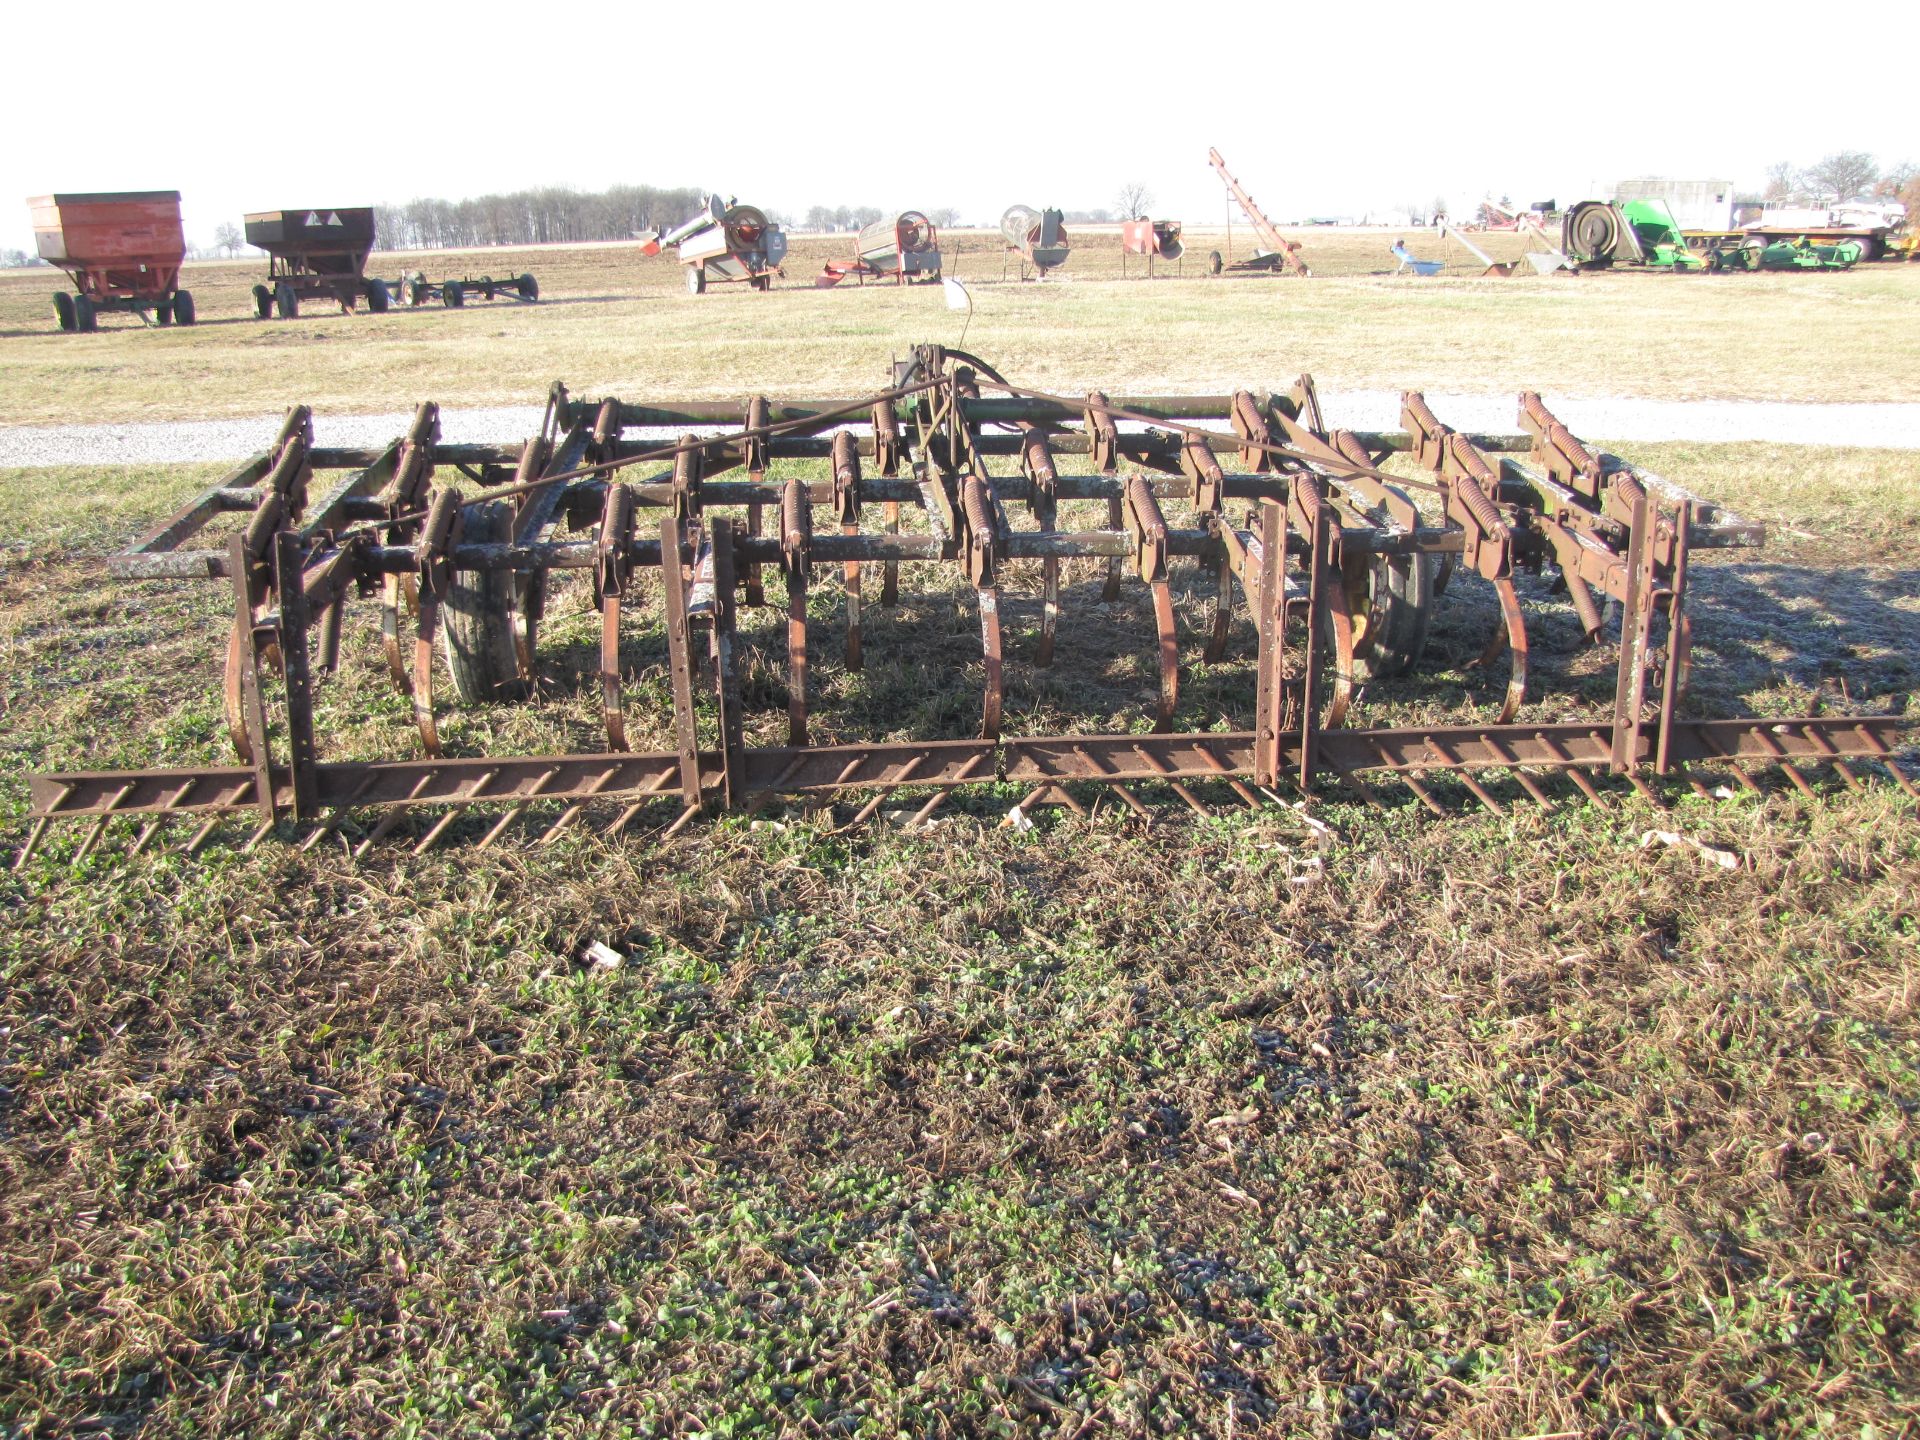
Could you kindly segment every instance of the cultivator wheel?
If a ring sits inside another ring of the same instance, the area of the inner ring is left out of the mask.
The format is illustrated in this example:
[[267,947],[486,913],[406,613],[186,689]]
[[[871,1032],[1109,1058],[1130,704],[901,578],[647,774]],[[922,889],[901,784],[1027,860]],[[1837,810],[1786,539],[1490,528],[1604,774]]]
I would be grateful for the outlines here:
[[[1414,391],[1402,398],[1402,431],[1354,434],[1329,428],[1308,376],[1285,391],[1190,397],[1061,397],[1014,385],[975,357],[927,345],[897,366],[889,388],[858,399],[632,404],[574,400],[556,384],[538,434],[521,448],[444,444],[436,406],[422,405],[405,435],[380,451],[315,450],[306,409],[292,410],[273,444],[109,565],[126,578],[223,576],[234,597],[224,682],[237,766],[33,776],[34,848],[53,820],[90,820],[83,855],[122,817],[138,817],[137,851],[173,819],[191,819],[195,849],[230,815],[252,812],[256,839],[284,820],[308,827],[306,843],[358,830],[360,854],[415,816],[431,815],[414,848],[436,845],[469,810],[485,817],[484,847],[543,813],[543,839],[596,814],[617,834],[655,806],[670,833],[708,809],[848,802],[856,824],[907,794],[917,824],[960,789],[990,784],[1083,814],[1107,802],[1144,821],[1157,786],[1197,813],[1338,786],[1375,806],[1397,785],[1424,808],[1445,814],[1443,776],[1491,811],[1521,800],[1553,807],[1560,778],[1590,804],[1622,785],[1653,799],[1658,775],[1711,793],[1695,766],[1728,772],[1745,788],[1768,766],[1811,794],[1814,765],[1859,785],[1873,766],[1913,793],[1895,758],[1902,722],[1885,716],[1687,718],[1689,553],[1759,543],[1760,528],[1577,440],[1532,391],[1520,396],[1518,436],[1466,435],[1448,428]],[[879,566],[882,609],[902,600],[901,571],[940,575],[977,622],[977,638],[935,665],[981,681],[967,724],[937,733],[832,744],[835,667],[872,672],[865,572]],[[605,748],[552,755],[445,755],[440,709],[521,700],[533,691],[545,588],[560,570],[589,570],[601,624],[597,681]],[[313,694],[338,663],[346,604],[377,593],[388,669],[416,715],[417,754],[374,763],[325,759]],[[1450,684],[1419,672],[1442,594],[1479,588],[1481,613],[1495,613],[1480,660],[1499,696],[1488,708],[1460,688],[1446,724],[1368,725],[1377,688]],[[1547,574],[1563,589],[1587,645],[1607,648],[1616,664],[1612,705],[1527,706],[1533,655],[1517,578]],[[1024,734],[1053,703],[1028,685],[1045,666],[1085,669],[1096,603],[1100,628],[1125,634],[1149,683],[1103,679],[1120,733]],[[626,692],[623,623],[658,583],[671,706],[637,715]],[[1197,563],[1207,606],[1203,646],[1184,646],[1173,575]],[[246,526],[221,549],[188,548],[210,520],[246,505]],[[751,687],[785,713],[748,708],[743,677],[754,655],[783,680]],[[757,611],[764,568],[779,570],[784,617]],[[844,615],[845,646],[822,646],[816,626],[830,610]],[[1381,468],[1400,451],[1423,473],[1416,479]],[[648,724],[670,748],[633,748]]]
[[1416,667],[1423,656],[1437,601],[1441,559],[1432,555],[1355,555],[1344,560],[1342,578],[1348,610],[1354,622],[1353,671],[1356,683],[1398,676]]
[[[507,569],[455,569],[441,617],[440,633],[453,699],[465,706],[520,700],[528,694],[528,675],[522,664],[523,651],[530,659],[537,629],[538,609],[533,591],[543,576],[523,581]],[[505,501],[469,504],[463,511],[462,541],[475,545],[503,545],[511,543],[514,507]]]

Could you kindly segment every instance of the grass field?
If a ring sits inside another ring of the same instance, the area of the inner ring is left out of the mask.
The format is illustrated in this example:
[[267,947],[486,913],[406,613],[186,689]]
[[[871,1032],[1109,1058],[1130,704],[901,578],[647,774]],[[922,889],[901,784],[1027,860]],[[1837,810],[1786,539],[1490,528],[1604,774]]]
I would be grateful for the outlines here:
[[[930,829],[839,831],[825,812],[726,818],[685,833],[473,849],[477,818],[429,855],[238,847],[72,861],[77,829],[0,886],[0,1436],[610,1435],[1547,1437],[1900,1436],[1920,1430],[1920,835],[1913,804],[1884,783],[1863,792],[1638,798],[1436,820],[1409,803],[1379,815],[1330,797],[1313,811],[1051,815],[1028,834],[995,823],[1017,795],[980,794]],[[982,287],[969,345],[1044,383],[1211,388],[1316,368],[1325,384],[1570,385],[1610,394],[1753,394],[1759,364],[1794,398],[1912,398],[1916,274],[1816,279],[1419,284],[1379,279]],[[294,396],[357,409],[536,398],[550,377],[640,395],[870,387],[888,351],[954,323],[924,292],[681,298],[666,276],[601,303],[0,340],[0,420],[128,416],[259,414]],[[0,846],[18,847],[32,769],[220,760],[220,586],[98,584],[97,560],[218,473],[174,467],[0,471]],[[1707,557],[1695,576],[1701,712],[1852,707],[1920,719],[1920,464],[1911,453],[1675,443],[1621,449],[1771,527],[1768,549]],[[869,618],[867,671],[839,667],[837,587],[815,590],[820,725],[859,734],[964,733],[977,721],[977,631],[971,609],[933,581]],[[1139,725],[1154,684],[1145,606],[1098,606],[1090,573],[1073,573],[1058,671],[1020,664],[1035,623],[1032,577],[1009,583],[1009,730]],[[456,754],[594,745],[597,616],[577,574],[551,597],[537,701],[447,716]],[[329,755],[409,754],[410,713],[384,682],[365,606],[321,706]],[[1490,691],[1462,668],[1491,623],[1484,587],[1450,588],[1428,674],[1365,700],[1374,719],[1470,712]],[[1546,681],[1529,715],[1574,713],[1605,688],[1610,657],[1577,650],[1566,605],[1528,584]],[[1248,630],[1221,666],[1200,664],[1192,575],[1180,570],[1185,726],[1245,719]],[[639,747],[662,738],[664,637],[649,586],[623,656]],[[777,735],[784,686],[776,615],[750,611],[746,690],[758,734]],[[1831,378],[1840,333],[1888,360]],[[1671,830],[1737,858],[1724,868],[1653,831]],[[7,279],[0,325],[38,326]],[[583,290],[626,260],[581,251]]]
[[[1300,232],[1310,258],[1328,278],[1311,283],[1260,277],[1205,279],[1201,257],[1227,240],[1195,230],[1185,278],[1121,281],[1116,238],[1087,236],[1065,270],[1043,284],[1001,283],[1003,252],[977,232],[962,236],[948,269],[977,284],[967,345],[1032,383],[1080,392],[1097,385],[1205,393],[1248,383],[1284,384],[1308,369],[1328,388],[1518,389],[1593,395],[1847,401],[1920,400],[1920,266],[1879,265],[1837,275],[1666,276],[1634,275],[1482,280],[1471,263],[1430,281],[1390,276],[1392,233]],[[60,335],[54,328],[49,270],[0,275],[0,424],[271,415],[298,401],[329,411],[388,411],[430,398],[466,404],[537,403],[557,377],[583,393],[725,395],[871,388],[886,356],[930,339],[955,342],[964,317],[946,311],[937,287],[811,290],[810,279],[846,240],[798,239],[781,289],[769,296],[723,287],[697,299],[684,294],[678,263],[621,247],[376,258],[374,269],[391,278],[404,266],[433,274],[536,273],[544,300],[346,317],[314,304],[296,322],[255,321],[247,291],[265,270],[262,261],[189,266],[202,321],[191,333],[141,329],[132,317],[114,317],[98,335]],[[1517,249],[1512,237],[1487,236],[1500,255]],[[1415,249],[1436,254],[1439,242],[1416,234]]]

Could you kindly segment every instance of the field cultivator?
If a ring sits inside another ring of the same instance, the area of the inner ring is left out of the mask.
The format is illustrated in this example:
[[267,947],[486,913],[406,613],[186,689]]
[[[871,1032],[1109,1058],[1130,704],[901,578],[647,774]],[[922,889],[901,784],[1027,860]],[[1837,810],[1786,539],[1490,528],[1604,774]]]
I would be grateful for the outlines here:
[[[1106,798],[1147,819],[1149,786],[1200,813],[1337,787],[1376,807],[1390,781],[1436,813],[1455,785],[1487,808],[1554,803],[1556,776],[1597,804],[1607,786],[1669,775],[1706,793],[1702,771],[1777,767],[1802,790],[1822,763],[1857,785],[1856,762],[1893,768],[1901,722],[1873,716],[1687,719],[1689,555],[1704,548],[1760,545],[1761,528],[1574,438],[1533,392],[1520,396],[1518,436],[1451,431],[1416,392],[1403,397],[1404,432],[1356,433],[1328,426],[1309,376],[1276,394],[1061,398],[1015,385],[967,353],[927,345],[896,366],[886,389],[858,399],[638,405],[551,391],[540,431],[522,447],[443,443],[436,406],[422,405],[405,435],[378,452],[317,447],[308,409],[292,409],[273,443],[108,565],[119,578],[220,579],[233,596],[223,691],[235,765],[34,775],[27,859],[53,821],[89,821],[79,856],[124,823],[142,850],[172,821],[190,822],[192,851],[230,818],[252,816],[254,841],[289,823],[364,851],[405,824],[418,851],[461,828],[486,847],[510,832],[546,840],[589,817],[616,834],[650,811],[671,832],[708,810],[849,803],[855,824],[911,793],[915,824],[963,787],[1010,786],[996,805],[1058,804],[1083,814]],[[573,693],[597,698],[596,746],[554,754],[446,754],[440,668],[463,707],[522,700],[542,670],[537,641],[550,587],[568,570],[590,574],[599,664]],[[813,711],[822,678],[850,684],[868,663],[867,606],[877,577],[879,606],[966,606],[950,644],[978,649],[926,674],[977,673],[980,703],[847,744],[845,713]],[[342,662],[345,611],[356,596],[377,600],[385,670],[412,711],[413,755],[375,761],[328,757],[316,728],[316,690]],[[1493,593],[1461,600],[1500,617],[1477,665],[1494,675],[1490,707],[1454,706],[1444,723],[1364,725],[1369,689],[1420,667],[1443,591],[1459,596],[1466,574]],[[1515,578],[1528,571],[1557,575],[1588,644],[1617,652],[1609,706],[1524,706],[1534,652]],[[1101,659],[1093,681],[1108,729],[1020,734],[1046,706],[1008,703],[1008,670],[1051,674],[1058,639],[1139,624],[1137,683]],[[1209,599],[1184,651],[1174,603],[1177,585]],[[653,657],[657,702],[633,709],[635,647]],[[777,571],[786,620],[762,626],[765,568]],[[954,578],[903,595],[902,567]],[[1418,462],[1423,478],[1396,477],[1381,467],[1397,451]],[[816,629],[828,614],[845,634],[832,645]]]
[[937,229],[923,213],[907,210],[866,225],[855,238],[854,257],[851,261],[828,261],[815,283],[817,288],[831,288],[852,275],[863,285],[868,277],[900,283],[934,283],[941,278],[942,262]]

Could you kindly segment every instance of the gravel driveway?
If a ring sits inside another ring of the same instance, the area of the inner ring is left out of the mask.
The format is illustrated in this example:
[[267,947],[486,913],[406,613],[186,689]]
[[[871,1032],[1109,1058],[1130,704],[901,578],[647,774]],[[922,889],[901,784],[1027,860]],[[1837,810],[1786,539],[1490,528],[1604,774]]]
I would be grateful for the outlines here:
[[[1920,449],[1920,403],[1817,403],[1571,398],[1547,394],[1547,404],[1577,435],[1605,442],[1662,441],[1757,442]],[[254,419],[84,425],[64,427],[0,426],[0,467],[72,465],[124,466],[161,463],[240,461],[269,443],[280,422],[278,415]],[[525,439],[540,423],[540,407],[442,409],[442,439],[457,443],[514,442]],[[1426,393],[1440,419],[1460,430],[1498,433],[1518,430],[1513,395]],[[315,416],[316,440],[324,447],[376,447],[403,433],[412,416],[407,411],[382,414]],[[1322,392],[1329,423],[1358,430],[1398,429],[1399,396],[1389,391]]]

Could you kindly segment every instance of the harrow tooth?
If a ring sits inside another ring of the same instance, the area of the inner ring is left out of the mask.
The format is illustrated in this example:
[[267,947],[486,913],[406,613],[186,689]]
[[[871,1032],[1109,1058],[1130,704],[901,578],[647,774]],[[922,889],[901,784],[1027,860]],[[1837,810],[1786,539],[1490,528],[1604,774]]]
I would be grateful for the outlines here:
[[415,845],[411,853],[416,857],[426,854],[438,841],[462,813],[460,809],[450,807],[432,824]]
[[[471,844],[484,851],[536,807],[544,846],[606,799],[621,803],[605,834],[619,836],[658,795],[676,795],[669,836],[707,809],[832,808],[839,791],[863,792],[850,829],[911,788],[910,827],[924,824],[959,787],[1005,780],[1087,819],[1105,803],[1152,823],[1147,784],[1166,788],[1195,817],[1216,813],[1204,782],[1220,782],[1250,811],[1329,794],[1328,778],[1377,809],[1376,776],[1402,779],[1419,805],[1442,817],[1447,772],[1483,810],[1554,809],[1554,770],[1599,806],[1608,772],[1657,805],[1651,775],[1677,774],[1699,796],[1713,793],[1687,764],[1726,765],[1744,788],[1764,794],[1749,767],[1774,764],[1807,796],[1823,763],[1857,789],[1877,761],[1909,797],[1920,793],[1893,753],[1906,727],[1894,718],[1690,721],[1682,716],[1693,627],[1685,606],[1689,547],[1760,544],[1760,528],[1579,444],[1529,391],[1513,442],[1450,431],[1415,391],[1402,398],[1403,437],[1328,431],[1311,384],[1209,397],[1066,398],[1012,385],[969,355],[923,345],[888,390],[852,401],[632,404],[551,399],[538,436],[524,446],[441,445],[433,405],[385,451],[313,450],[306,422],[108,566],[123,578],[219,577],[232,587],[224,698],[239,765],[31,777],[31,832],[14,865],[28,865],[54,819],[91,821],[77,859],[93,853],[119,813],[138,818],[130,853],[146,851],[173,816],[194,816],[193,854],[233,811],[253,811],[250,849],[284,816],[316,823],[298,842],[312,850],[357,808],[380,812],[348,854],[361,857],[417,809],[432,811],[411,849],[425,855],[474,804],[496,807]],[[964,574],[979,608],[983,684],[979,738],[814,745],[807,603],[822,566],[845,590],[847,671],[865,659],[863,570],[881,566],[880,604],[896,605],[903,562]],[[1035,664],[1054,662],[1066,562],[1104,566],[1102,599],[1113,602],[1127,562],[1152,604],[1157,688],[1149,733],[1007,737],[1002,566],[1038,560],[1043,601]],[[604,753],[445,758],[436,705],[525,693],[535,674],[534,632],[554,570],[593,570]],[[1359,684],[1384,685],[1419,662],[1445,576],[1492,586],[1501,622],[1471,670],[1508,658],[1506,684],[1491,722],[1369,728],[1354,722]],[[387,673],[412,704],[422,755],[374,762],[327,761],[316,742],[314,688],[335,671],[347,603],[376,596]],[[1611,604],[1622,616],[1612,715],[1523,723],[1531,657],[1519,572],[1547,573],[1590,641]],[[1191,560],[1207,607],[1201,663],[1217,666],[1231,641],[1235,585],[1245,593],[1259,638],[1251,683],[1207,734],[1180,734],[1180,632],[1169,572]],[[619,635],[650,566],[660,567],[675,734],[669,753],[633,753]],[[738,605],[765,605],[761,569],[772,564],[785,577],[787,746],[748,745],[738,655]],[[187,548],[216,516],[245,509],[245,524],[221,548]],[[1105,528],[1061,530],[1058,501],[1105,505]],[[1377,463],[1402,447],[1433,474],[1420,482],[1386,475]],[[311,473],[335,465],[350,472],[308,504]],[[788,462],[826,460],[831,484],[802,480]],[[1444,514],[1421,513],[1407,487],[1437,493]],[[450,666],[452,701],[434,696],[436,663]],[[903,534],[901,504],[917,503],[927,523]],[[472,506],[434,472],[482,487]],[[622,471],[671,460],[671,477]],[[557,535],[586,528],[600,515],[592,543]],[[658,446],[631,429],[682,436]]]
[[27,840],[16,857],[12,867],[16,873],[24,871],[42,841],[51,822],[51,817],[43,815],[33,823]]
[[215,811],[189,839],[182,853],[188,856],[195,854],[206,843],[225,816],[223,812]]
[[1384,812],[1386,807],[1375,790],[1356,774],[1347,769],[1336,767],[1334,772],[1339,782],[1356,793],[1361,800],[1372,810]]
[[354,860],[364,859],[380,841],[396,827],[411,811],[411,806],[397,805],[385,812],[352,852]]
[[140,827],[140,833],[134,836],[131,847],[127,847],[127,855],[144,854],[148,845],[152,845],[157,834],[167,823],[167,816],[160,815],[153,818]]
[[619,836],[646,806],[649,800],[666,789],[673,779],[673,772],[665,772],[649,785],[643,788],[639,799],[629,804],[603,832],[605,838],[611,839]]
[[884,787],[864,804],[849,823],[848,829],[856,828],[867,821],[881,806],[889,796],[892,790],[905,782],[922,767],[925,759],[924,755],[915,755],[906,760],[897,771],[880,782]]
[[1257,797],[1219,758],[1206,743],[1197,743],[1194,751],[1213,773],[1222,777],[1250,811],[1257,812],[1261,808]]
[[1669,808],[1667,800],[1648,785],[1636,771],[1630,769],[1623,772],[1624,776],[1633,787],[1649,804],[1662,809]]
[[1447,818],[1449,813],[1415,775],[1408,772],[1396,772],[1396,777],[1407,786],[1430,812],[1441,818]]
[[1168,767],[1143,746],[1137,744],[1132,748],[1145,766],[1166,778],[1171,789],[1201,818],[1211,818],[1212,811],[1195,796],[1190,789],[1172,776]]
[[86,859],[94,850],[103,836],[106,829],[109,817],[103,813],[95,820],[82,843],[75,853],[72,864],[77,865]]
[[1543,811],[1551,813],[1555,808],[1552,798],[1525,770],[1516,767],[1509,772],[1518,783]]

